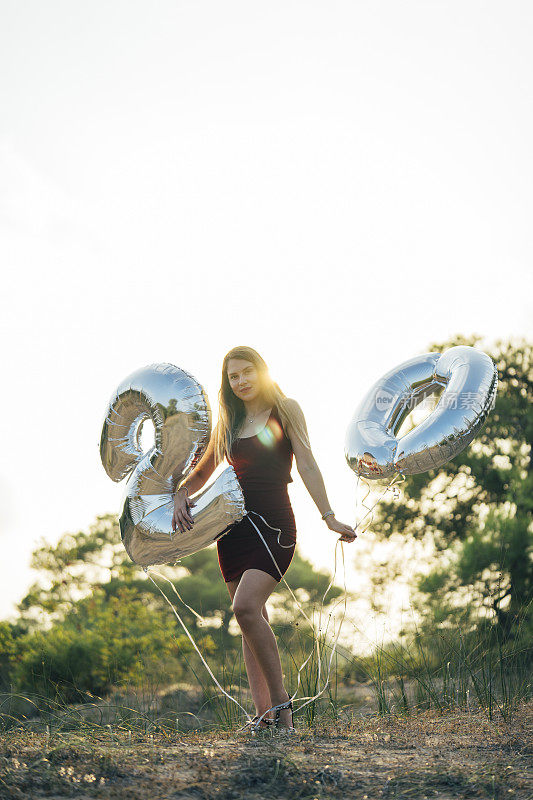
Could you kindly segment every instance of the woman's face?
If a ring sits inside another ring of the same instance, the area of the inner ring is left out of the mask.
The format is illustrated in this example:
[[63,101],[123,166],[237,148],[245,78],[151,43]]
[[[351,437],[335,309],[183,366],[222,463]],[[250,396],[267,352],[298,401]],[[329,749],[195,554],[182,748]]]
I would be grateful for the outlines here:
[[235,395],[246,402],[255,400],[261,393],[259,375],[255,365],[250,361],[242,359],[231,358],[228,362],[227,367],[228,380],[231,388]]

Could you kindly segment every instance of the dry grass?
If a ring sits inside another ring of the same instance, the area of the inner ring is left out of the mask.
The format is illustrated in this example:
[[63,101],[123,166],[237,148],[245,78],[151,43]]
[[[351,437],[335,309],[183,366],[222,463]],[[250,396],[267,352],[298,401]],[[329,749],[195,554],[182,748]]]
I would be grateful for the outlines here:
[[315,798],[439,798],[445,800],[464,798],[510,798],[524,800],[533,798],[533,702],[520,705],[509,724],[499,719],[488,720],[482,713],[455,712],[439,716],[433,710],[408,717],[354,717],[349,723],[319,723],[308,729],[302,728],[290,739],[272,736],[268,732],[252,739],[232,732],[140,735],[121,731],[62,732],[54,736],[17,729],[2,735],[0,742],[0,798],[106,798],[196,800],[222,800],[280,798],[308,800]]

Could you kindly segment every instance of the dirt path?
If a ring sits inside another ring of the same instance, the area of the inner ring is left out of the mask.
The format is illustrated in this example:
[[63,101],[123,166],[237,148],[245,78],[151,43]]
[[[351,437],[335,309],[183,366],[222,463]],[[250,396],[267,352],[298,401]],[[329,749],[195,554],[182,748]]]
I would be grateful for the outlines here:
[[456,713],[440,717],[428,711],[413,718],[364,718],[345,724],[316,725],[312,730],[302,730],[289,739],[270,736],[270,731],[253,739],[225,732],[146,737],[120,732],[82,734],[65,732],[46,741],[45,736],[21,732],[2,735],[0,742],[0,799],[63,798],[67,797],[142,800],[223,800],[281,798],[305,800],[316,798],[439,798],[445,800],[464,798],[513,798],[533,799],[533,702],[519,708],[511,724],[487,720],[483,715]]

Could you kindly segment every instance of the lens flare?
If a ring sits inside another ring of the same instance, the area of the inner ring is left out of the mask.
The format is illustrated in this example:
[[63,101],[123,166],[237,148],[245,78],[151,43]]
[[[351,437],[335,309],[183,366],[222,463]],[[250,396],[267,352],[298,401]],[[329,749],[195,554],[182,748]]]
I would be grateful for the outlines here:
[[276,442],[280,440],[283,436],[283,430],[275,418],[271,418],[267,425],[257,434],[258,440],[266,447],[270,448],[274,446]]

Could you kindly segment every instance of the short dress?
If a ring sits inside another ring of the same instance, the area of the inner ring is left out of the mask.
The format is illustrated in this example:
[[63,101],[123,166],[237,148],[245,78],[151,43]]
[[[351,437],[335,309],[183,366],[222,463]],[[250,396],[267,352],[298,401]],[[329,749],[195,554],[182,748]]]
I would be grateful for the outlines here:
[[[279,581],[288,569],[294,554],[296,543],[296,526],[287,486],[293,480],[290,475],[293,457],[291,441],[284,433],[278,411],[274,405],[264,428],[254,436],[236,439],[227,460],[235,471],[244,495],[246,516],[217,541],[218,559],[223,577],[226,582],[236,580],[248,569],[256,569],[266,572]],[[259,529],[261,537],[254,526]]]

